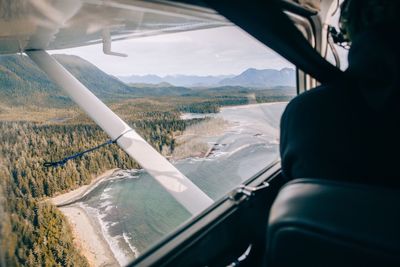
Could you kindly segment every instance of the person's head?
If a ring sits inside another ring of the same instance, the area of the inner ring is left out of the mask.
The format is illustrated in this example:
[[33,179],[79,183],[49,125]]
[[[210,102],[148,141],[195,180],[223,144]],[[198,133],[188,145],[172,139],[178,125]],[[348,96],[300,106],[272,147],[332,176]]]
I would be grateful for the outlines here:
[[400,16],[400,0],[345,0],[341,7],[340,27],[342,32],[351,44],[351,48],[348,55],[349,66],[348,71],[358,79],[358,87],[363,94],[368,104],[375,109],[382,109],[387,106],[394,106],[387,104],[391,101],[398,98],[393,96],[399,93],[400,77],[400,54],[396,40],[399,33],[398,21]]
[[340,26],[341,30],[346,36],[349,41],[353,41],[356,36],[367,30],[376,29],[384,30],[387,28],[393,28],[398,24],[400,8],[400,0],[344,0],[341,6]]

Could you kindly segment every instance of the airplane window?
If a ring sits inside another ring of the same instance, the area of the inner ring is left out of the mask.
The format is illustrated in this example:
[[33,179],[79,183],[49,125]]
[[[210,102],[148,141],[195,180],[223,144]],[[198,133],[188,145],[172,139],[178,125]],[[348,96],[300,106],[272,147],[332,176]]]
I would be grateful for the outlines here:
[[[0,56],[0,94],[1,164],[0,173],[3,186],[0,198],[6,208],[4,212],[0,209],[0,219],[3,223],[0,242],[8,247],[0,261],[32,266],[61,264],[83,266],[125,265],[191,218],[191,214],[117,145],[110,144],[68,161],[63,166],[43,167],[45,161],[55,162],[74,154],[97,146],[109,140],[106,134],[75,106],[71,100],[25,55]],[[145,37],[112,43],[112,51],[129,55],[125,57],[103,55],[101,45],[94,45],[62,50],[49,51],[59,62],[133,128],[149,143],[210,198],[215,202],[279,158],[279,124],[281,115],[287,103],[296,94],[295,67],[236,27],[226,26],[217,28]],[[154,170],[158,162],[153,162]]]

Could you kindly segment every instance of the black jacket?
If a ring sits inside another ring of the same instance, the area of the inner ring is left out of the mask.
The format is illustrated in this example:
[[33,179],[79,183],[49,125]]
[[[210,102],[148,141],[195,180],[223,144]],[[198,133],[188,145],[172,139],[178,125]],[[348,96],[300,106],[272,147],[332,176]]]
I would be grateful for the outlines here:
[[[379,40],[368,34],[354,43],[349,55],[349,80],[337,82],[333,85],[326,85],[311,90],[298,96],[289,103],[281,119],[281,128],[280,149],[283,174],[288,179],[312,177],[316,178],[333,179],[369,183],[376,183],[385,185],[400,184],[400,104],[398,80],[399,75],[392,77],[385,60],[384,54],[389,52],[381,47],[372,46],[374,41],[381,45]],[[375,51],[375,55],[368,54],[366,50]]]

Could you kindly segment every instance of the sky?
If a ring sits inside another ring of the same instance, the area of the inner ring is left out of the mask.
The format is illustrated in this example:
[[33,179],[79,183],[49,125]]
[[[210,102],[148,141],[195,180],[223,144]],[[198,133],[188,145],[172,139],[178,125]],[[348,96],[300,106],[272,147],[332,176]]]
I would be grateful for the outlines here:
[[108,74],[118,76],[155,74],[160,76],[180,74],[191,75],[210,75],[239,74],[248,68],[264,69],[268,68],[279,69],[294,66],[289,62],[236,26],[224,27],[146,37],[115,42],[112,43],[112,51],[128,54],[127,58],[105,55],[102,51],[102,44],[70,49],[52,51],[53,54],[71,54],[79,56],[89,61]]

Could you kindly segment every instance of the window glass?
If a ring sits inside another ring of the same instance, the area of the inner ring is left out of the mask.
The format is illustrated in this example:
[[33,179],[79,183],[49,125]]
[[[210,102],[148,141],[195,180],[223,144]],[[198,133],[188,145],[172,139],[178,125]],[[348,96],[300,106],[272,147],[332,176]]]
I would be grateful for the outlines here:
[[[78,266],[125,265],[191,218],[191,214],[133,160],[114,143],[76,158],[59,167],[43,167],[44,161],[57,161],[75,153],[95,147],[107,141],[108,137],[25,55],[0,56],[0,93],[1,165],[0,172],[3,189],[0,195],[5,210],[0,210],[0,217],[3,222],[1,242],[11,248],[3,258],[8,261],[29,266],[52,265],[61,262]],[[100,44],[51,52],[56,59],[127,122],[146,140],[214,201],[244,182],[279,158],[279,124],[281,115],[288,101],[296,94],[295,67],[236,27],[224,27],[147,37],[113,43],[113,51],[129,54],[127,58],[103,55]]]

